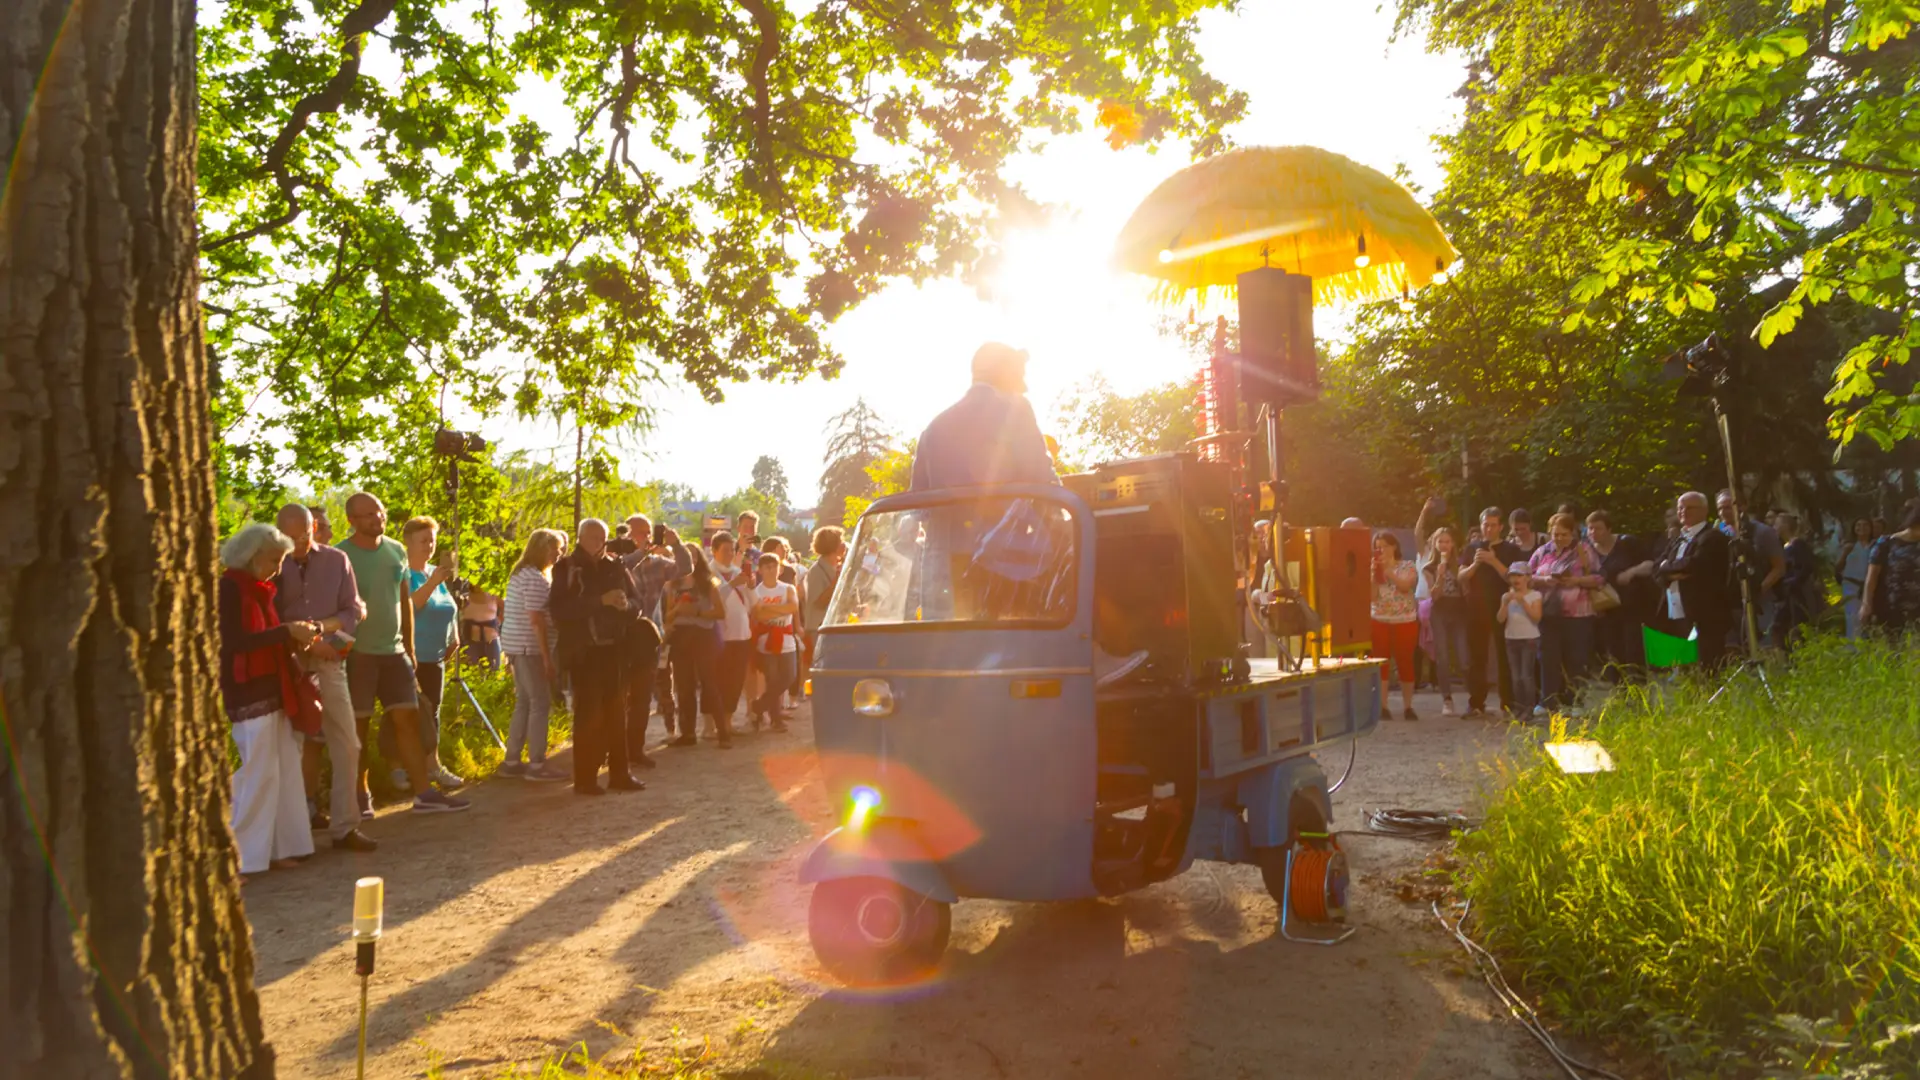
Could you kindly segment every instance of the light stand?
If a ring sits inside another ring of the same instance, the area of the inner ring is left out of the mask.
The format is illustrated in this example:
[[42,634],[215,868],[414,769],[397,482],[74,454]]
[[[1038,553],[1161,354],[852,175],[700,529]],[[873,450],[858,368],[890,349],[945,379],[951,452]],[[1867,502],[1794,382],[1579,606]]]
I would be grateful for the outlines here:
[[[1728,481],[1728,491],[1735,510],[1735,535],[1743,551],[1735,553],[1738,558],[1745,558],[1743,553],[1753,551],[1752,535],[1744,503],[1740,496],[1739,476],[1736,469],[1730,421],[1720,387],[1716,386],[1710,397],[1716,421],[1718,436],[1722,446]],[[1742,570],[1737,570],[1741,591],[1742,624],[1750,658],[1759,657],[1759,642],[1755,604],[1750,576]]]
[[356,973],[360,979],[359,1022],[356,1077],[365,1080],[365,1067],[369,980],[375,969],[376,944],[382,932],[383,916],[384,882],[380,876],[360,878],[355,885],[352,937],[356,948]]

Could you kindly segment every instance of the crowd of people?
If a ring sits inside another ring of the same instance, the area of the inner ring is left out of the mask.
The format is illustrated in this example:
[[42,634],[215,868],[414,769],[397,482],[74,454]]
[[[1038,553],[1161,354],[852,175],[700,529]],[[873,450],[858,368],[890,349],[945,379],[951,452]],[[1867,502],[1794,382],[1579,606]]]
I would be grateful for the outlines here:
[[[243,878],[296,864],[315,853],[314,835],[324,832],[334,848],[369,853],[379,846],[360,827],[373,817],[369,746],[393,766],[388,778],[418,813],[460,812],[470,804],[453,793],[466,783],[440,763],[438,721],[448,664],[458,648],[464,661],[510,668],[515,696],[500,775],[538,782],[570,781],[579,796],[644,789],[636,770],[657,767],[646,745],[656,705],[671,748],[699,745],[698,720],[721,749],[734,746],[736,716],[754,729],[784,732],[846,552],[842,530],[827,526],[812,534],[813,563],[801,565],[783,537],[760,538],[758,516],[749,511],[696,544],[637,513],[612,529],[596,518],[582,521],[572,539],[552,528],[533,531],[499,596],[474,587],[457,599],[458,553],[441,549],[439,524],[427,516],[407,520],[397,541],[387,534],[387,509],[378,497],[361,491],[345,500],[352,531],[337,547],[324,509],[292,503],[267,523],[244,525],[222,544],[218,601],[222,697],[241,760],[233,778],[233,823]],[[550,716],[564,695],[574,721],[571,774],[548,763]],[[319,790],[323,750],[333,767],[329,789]],[[368,738],[375,714],[381,718],[376,742]]]
[[[1685,492],[1667,514],[1664,534],[1621,533],[1605,509],[1577,516],[1572,506],[1559,506],[1541,535],[1527,510],[1484,509],[1463,537],[1443,518],[1444,501],[1429,499],[1414,529],[1420,550],[1409,553],[1393,530],[1376,530],[1373,540],[1370,655],[1386,661],[1382,678],[1400,685],[1401,718],[1414,721],[1413,690],[1425,681],[1437,684],[1444,716],[1485,716],[1495,689],[1501,711],[1510,718],[1536,718],[1575,708],[1574,695],[1584,680],[1636,678],[1647,670],[1646,630],[1691,643],[1700,663],[1711,671],[1748,646],[1749,624],[1761,646],[1789,651],[1826,606],[1827,582],[1798,514],[1775,510],[1763,520],[1748,514],[1732,492],[1722,490],[1711,503],[1703,492]],[[1857,520],[1831,563],[1845,609],[1848,637],[1876,631],[1900,635],[1920,625],[1920,501],[1915,501],[1896,532],[1883,521]],[[1465,712],[1456,715],[1454,687],[1464,682]],[[1383,699],[1383,720],[1394,715]],[[1366,528],[1357,518],[1342,525]]]

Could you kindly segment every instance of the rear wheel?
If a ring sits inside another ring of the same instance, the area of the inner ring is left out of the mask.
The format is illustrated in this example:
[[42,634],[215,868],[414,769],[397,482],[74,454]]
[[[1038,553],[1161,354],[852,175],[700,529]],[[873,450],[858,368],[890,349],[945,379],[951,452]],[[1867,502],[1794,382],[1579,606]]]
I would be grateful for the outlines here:
[[818,958],[833,975],[852,986],[887,985],[917,981],[933,973],[947,946],[951,929],[951,906],[884,878],[858,877],[821,882],[815,888],[809,907],[809,937]]

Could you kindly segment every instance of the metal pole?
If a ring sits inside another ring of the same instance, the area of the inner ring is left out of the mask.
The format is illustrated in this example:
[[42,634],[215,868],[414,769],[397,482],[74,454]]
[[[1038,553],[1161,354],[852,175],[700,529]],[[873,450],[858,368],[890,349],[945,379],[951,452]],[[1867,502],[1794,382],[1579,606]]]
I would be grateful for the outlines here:
[[360,995],[358,1044],[357,1055],[357,1080],[365,1080],[365,1058],[366,1052],[369,975],[363,973],[360,977],[361,984]]
[[[1751,549],[1747,517],[1735,464],[1730,420],[1719,395],[1715,394],[1712,399],[1728,477],[1728,490],[1735,509],[1735,536]],[[1759,658],[1759,640],[1756,615],[1751,583],[1747,574],[1738,572],[1741,591],[1742,623],[1748,645],[1748,656],[1755,659]]]

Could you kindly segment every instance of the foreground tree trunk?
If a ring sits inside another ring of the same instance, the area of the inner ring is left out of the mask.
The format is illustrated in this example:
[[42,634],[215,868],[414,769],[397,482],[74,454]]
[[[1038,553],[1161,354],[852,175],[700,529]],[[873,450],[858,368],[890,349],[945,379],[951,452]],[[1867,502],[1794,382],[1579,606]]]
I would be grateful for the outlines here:
[[207,379],[198,303],[194,224],[195,78],[192,0],[8,0],[0,9],[0,470],[0,715],[8,750],[0,765],[0,1078],[270,1077],[228,823],[227,727],[216,701],[215,544]]

